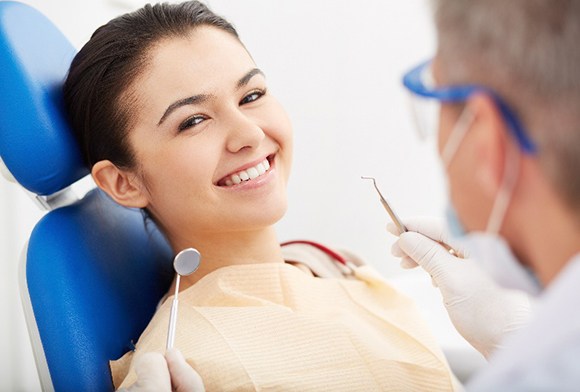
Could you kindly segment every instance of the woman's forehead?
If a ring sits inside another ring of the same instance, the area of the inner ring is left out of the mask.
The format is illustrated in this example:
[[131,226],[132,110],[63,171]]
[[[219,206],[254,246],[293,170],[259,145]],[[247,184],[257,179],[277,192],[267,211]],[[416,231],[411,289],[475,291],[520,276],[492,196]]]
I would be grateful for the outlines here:
[[142,71],[133,86],[133,92],[148,99],[153,95],[180,95],[188,93],[209,93],[213,90],[227,88],[232,84],[237,82],[241,76],[249,70],[255,67],[254,61],[239,40],[232,34],[215,27],[201,26],[183,36],[174,36],[165,38],[150,49],[149,55]]
[[236,87],[241,77],[255,67],[255,63],[241,42],[232,34],[215,27],[207,26],[199,26],[186,35],[167,37],[155,44],[149,51],[143,70],[134,82],[129,90],[136,102],[141,116],[164,109],[173,101],[192,95],[203,94],[215,94],[222,90],[229,91]]
[[151,48],[148,65],[152,72],[183,71],[193,68],[198,71],[225,71],[230,70],[234,71],[238,68],[246,69],[249,64],[253,64],[252,58],[238,39],[232,34],[215,27],[207,26],[199,26],[186,35],[167,37]]

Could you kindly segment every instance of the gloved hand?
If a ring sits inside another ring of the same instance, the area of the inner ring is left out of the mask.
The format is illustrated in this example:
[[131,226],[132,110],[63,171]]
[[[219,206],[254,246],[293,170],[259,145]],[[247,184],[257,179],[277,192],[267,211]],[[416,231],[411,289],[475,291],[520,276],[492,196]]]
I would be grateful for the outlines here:
[[185,360],[182,354],[176,349],[169,349],[164,357],[161,353],[155,352],[149,352],[144,354],[137,358],[134,369],[137,375],[137,381],[129,387],[120,389],[119,392],[204,392],[205,390],[202,379],[199,375]]
[[205,392],[203,381],[198,373],[187,363],[179,350],[174,348],[168,350],[165,355],[171,377],[172,387],[174,392]]
[[427,218],[414,218],[404,222],[409,231],[400,235],[393,223],[386,226],[390,232],[401,237],[393,244],[392,255],[403,258],[400,265],[404,268],[413,268],[418,265],[431,275],[434,285],[439,287],[446,309],[453,324],[457,330],[467,341],[487,358],[495,349],[499,348],[506,335],[517,330],[527,323],[531,312],[531,300],[526,293],[515,290],[509,290],[499,287],[479,265],[477,260],[453,256],[440,243],[448,244],[461,254],[466,252],[450,243],[441,221]]

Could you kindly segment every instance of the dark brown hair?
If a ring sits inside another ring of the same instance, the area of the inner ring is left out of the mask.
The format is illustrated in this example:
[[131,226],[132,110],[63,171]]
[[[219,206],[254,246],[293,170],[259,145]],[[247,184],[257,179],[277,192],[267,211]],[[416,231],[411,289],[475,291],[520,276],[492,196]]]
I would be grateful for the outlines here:
[[63,87],[64,99],[70,122],[81,148],[86,164],[90,167],[100,160],[109,160],[118,167],[129,168],[134,167],[134,156],[127,140],[127,132],[132,120],[130,112],[135,103],[130,94],[126,94],[127,90],[147,65],[149,49],[165,38],[186,36],[197,26],[214,26],[227,32],[238,38],[235,28],[228,22],[215,14],[202,3],[194,0],[177,4],[164,3],[152,5],[148,4],[134,12],[122,15],[99,27],[73,60],[66,80]]

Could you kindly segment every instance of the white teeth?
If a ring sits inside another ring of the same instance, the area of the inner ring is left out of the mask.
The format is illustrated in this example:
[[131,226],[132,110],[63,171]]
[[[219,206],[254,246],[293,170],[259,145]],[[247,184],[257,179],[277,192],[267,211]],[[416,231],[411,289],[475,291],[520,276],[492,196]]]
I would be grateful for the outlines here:
[[270,162],[266,159],[255,166],[241,171],[225,179],[224,182],[225,186],[230,186],[239,184],[245,181],[252,180],[264,174],[270,169]]
[[259,175],[258,170],[254,167],[247,169],[247,172],[250,178],[250,179],[254,179],[258,177]]

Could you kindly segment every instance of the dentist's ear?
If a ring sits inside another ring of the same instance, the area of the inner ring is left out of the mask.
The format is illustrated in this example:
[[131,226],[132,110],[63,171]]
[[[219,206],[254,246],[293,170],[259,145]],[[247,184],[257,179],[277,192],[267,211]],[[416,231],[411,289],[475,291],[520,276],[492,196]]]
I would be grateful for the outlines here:
[[473,112],[475,116],[470,136],[475,140],[476,145],[474,153],[478,169],[476,173],[476,181],[479,182],[480,188],[488,197],[494,199],[502,185],[504,174],[506,156],[510,147],[509,133],[502,115],[494,99],[486,94],[477,94],[469,99],[468,106]]
[[108,160],[102,160],[93,165],[91,173],[94,180],[98,187],[104,191],[119,204],[127,207],[140,208],[145,208],[148,204],[148,200],[144,192],[144,188],[136,177],[134,173],[121,169]]

